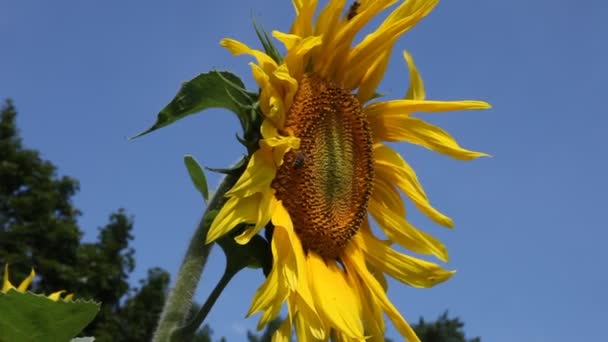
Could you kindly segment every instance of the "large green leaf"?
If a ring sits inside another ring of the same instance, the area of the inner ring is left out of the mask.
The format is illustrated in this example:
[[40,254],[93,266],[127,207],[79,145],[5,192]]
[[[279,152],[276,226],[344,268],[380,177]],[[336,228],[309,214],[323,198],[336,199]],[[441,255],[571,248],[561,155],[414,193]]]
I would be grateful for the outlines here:
[[201,194],[206,204],[208,200],[209,195],[207,181],[204,172],[202,168],[193,156],[187,154],[184,158],[184,162],[194,185]]
[[241,116],[243,111],[243,105],[250,105],[253,100],[248,96],[252,95],[246,91],[243,83],[238,76],[226,71],[212,71],[210,72],[201,74],[189,81],[183,83],[173,100],[158,113],[156,122],[148,129],[131,138],[136,138],[168,125],[187,116],[209,108],[226,108]]
[[21,293],[10,289],[6,294],[0,292],[0,341],[5,342],[55,341],[60,342],[69,341],[86,327],[93,319],[99,310],[99,303],[78,300],[74,301],[65,301],[61,299],[57,301],[53,301],[44,296],[31,293]]

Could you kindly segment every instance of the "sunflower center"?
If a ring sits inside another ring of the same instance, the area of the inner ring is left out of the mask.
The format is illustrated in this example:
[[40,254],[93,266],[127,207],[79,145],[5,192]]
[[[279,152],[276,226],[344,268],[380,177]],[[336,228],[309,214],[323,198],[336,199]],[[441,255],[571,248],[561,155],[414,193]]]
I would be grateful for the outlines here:
[[373,176],[373,156],[371,130],[356,97],[339,87],[312,74],[307,74],[302,79],[292,105],[286,117],[285,128],[291,130],[300,140],[300,149],[288,152],[285,156],[283,165],[279,169],[272,186],[276,191],[276,197],[281,200],[291,216],[295,230],[306,251],[313,251],[327,259],[338,259],[347,243],[360,227],[366,215],[368,201],[371,193]]

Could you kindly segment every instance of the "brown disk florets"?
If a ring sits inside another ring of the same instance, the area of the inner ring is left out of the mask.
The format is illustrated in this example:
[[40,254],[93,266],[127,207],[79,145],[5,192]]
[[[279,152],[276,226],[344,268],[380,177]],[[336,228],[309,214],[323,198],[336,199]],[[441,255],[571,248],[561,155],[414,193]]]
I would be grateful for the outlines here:
[[368,202],[372,188],[374,159],[373,154],[371,131],[360,104],[355,96],[341,88],[312,74],[307,74],[302,79],[292,105],[286,117],[285,128],[291,130],[296,137],[300,138],[300,148],[287,153],[272,185],[276,192],[276,197],[283,202],[293,221],[294,228],[306,251],[312,251],[327,259],[337,259],[352,236],[357,232],[366,216]]

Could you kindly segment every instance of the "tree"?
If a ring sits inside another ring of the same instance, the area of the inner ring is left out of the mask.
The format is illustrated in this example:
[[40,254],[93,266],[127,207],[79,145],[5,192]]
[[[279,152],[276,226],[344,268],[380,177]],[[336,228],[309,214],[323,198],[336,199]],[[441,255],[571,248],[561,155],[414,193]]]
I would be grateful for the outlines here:
[[413,328],[421,340],[423,342],[481,342],[480,336],[472,339],[466,339],[465,334],[463,330],[464,324],[459,318],[448,319],[448,312],[446,311],[434,322],[426,323],[422,317],[421,317],[418,323],[412,326]]
[[147,280],[140,280],[140,289],[132,289],[132,293],[118,309],[116,314],[109,320],[97,328],[94,334],[96,341],[100,340],[105,341],[150,341],[152,337],[158,318],[163,307],[170,280],[169,274],[165,271],[159,268],[155,268],[148,270]]
[[[208,324],[204,324],[203,327],[198,330],[193,339],[192,342],[213,342],[212,335],[213,335],[213,331]],[[226,338],[225,337],[221,337],[218,341],[219,342],[227,342]]]
[[32,287],[33,291],[47,293],[60,289],[75,293],[76,297],[101,301],[102,307],[96,318],[84,331],[84,335],[95,336],[97,342],[114,341],[149,341],[164,302],[169,282],[169,273],[157,268],[148,271],[148,277],[140,282],[140,288],[131,288],[128,279],[135,266],[134,251],[129,245],[132,239],[133,218],[129,217],[123,209],[111,214],[108,223],[99,229],[97,241],[92,243],[81,242],[82,233],[76,221],[80,213],[73,205],[72,198],[79,189],[78,181],[72,177],[57,176],[55,166],[49,161],[42,159],[38,151],[24,148],[16,126],[16,111],[10,99],[3,107],[0,114],[0,208],[0,265],[10,264],[12,279],[24,279],[33,266],[38,274],[37,280]]
[[66,270],[66,265],[76,264],[78,246],[82,234],[75,221],[80,212],[72,206],[71,198],[79,189],[78,182],[74,178],[56,176],[56,168],[52,163],[42,160],[37,151],[24,149],[15,125],[16,111],[11,101],[7,101],[1,112],[0,123],[0,194],[0,261],[11,264],[11,274],[18,279],[24,278],[29,272],[32,265],[44,270],[44,280],[36,284],[38,291],[49,292],[70,283],[69,279],[74,279],[74,275],[70,267]]

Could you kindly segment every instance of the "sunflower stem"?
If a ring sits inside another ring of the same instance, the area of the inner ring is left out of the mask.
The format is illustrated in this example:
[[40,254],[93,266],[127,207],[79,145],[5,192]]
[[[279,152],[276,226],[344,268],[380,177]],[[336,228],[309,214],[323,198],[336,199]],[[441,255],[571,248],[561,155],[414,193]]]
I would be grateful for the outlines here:
[[227,174],[222,180],[216,192],[211,198],[200,222],[190,242],[176,278],[175,285],[170,291],[160,316],[159,322],[153,338],[153,342],[164,342],[169,341],[173,331],[180,327],[186,319],[192,305],[192,299],[200,279],[212,246],[212,244],[205,244],[206,237],[212,221],[208,219],[208,214],[221,208],[225,202],[224,194],[235,184],[240,175],[236,174]]
[[171,341],[179,342],[180,341],[189,341],[194,335],[196,331],[204,321],[213,306],[225,288],[231,280],[242,268],[238,267],[233,267],[228,263],[224,272],[224,273],[212,291],[201,308],[190,322],[174,331],[171,336]]

